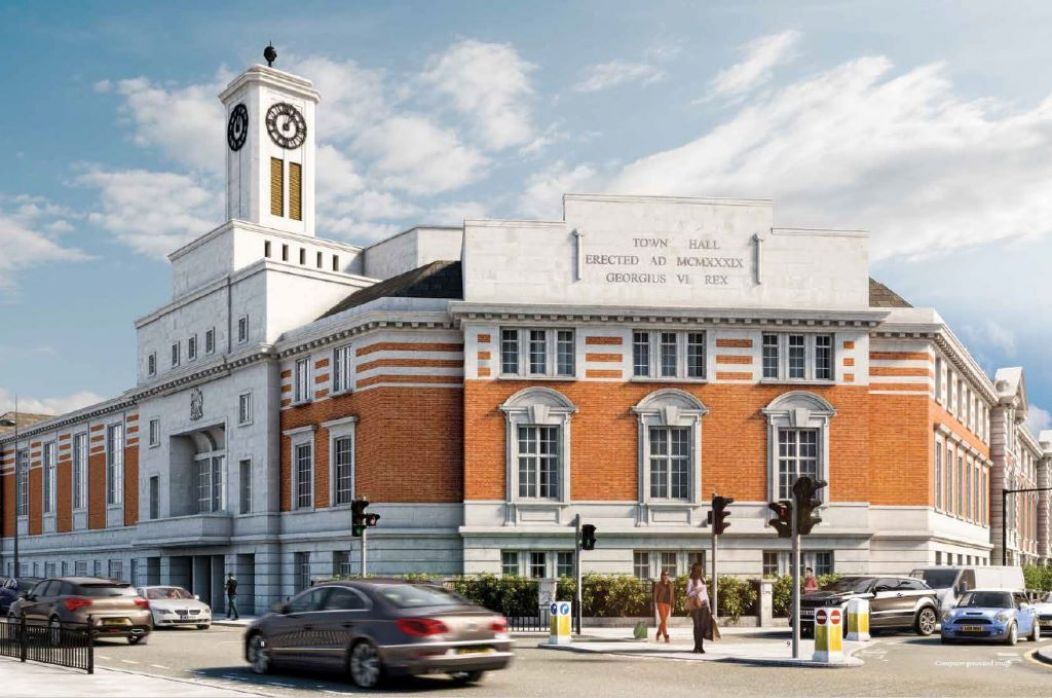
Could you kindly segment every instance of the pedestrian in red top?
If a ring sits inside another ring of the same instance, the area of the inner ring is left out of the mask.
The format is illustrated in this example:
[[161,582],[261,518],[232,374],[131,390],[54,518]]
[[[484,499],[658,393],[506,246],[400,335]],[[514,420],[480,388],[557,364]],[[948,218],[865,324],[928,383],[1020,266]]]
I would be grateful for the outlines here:
[[818,591],[819,588],[817,580],[811,567],[805,568],[805,578],[803,588],[804,593]]

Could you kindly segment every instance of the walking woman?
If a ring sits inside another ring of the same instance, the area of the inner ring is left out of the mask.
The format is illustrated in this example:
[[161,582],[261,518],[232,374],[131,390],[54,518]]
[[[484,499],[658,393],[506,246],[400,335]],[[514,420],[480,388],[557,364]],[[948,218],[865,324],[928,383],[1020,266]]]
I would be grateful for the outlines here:
[[659,581],[653,586],[653,598],[659,621],[656,640],[660,641],[663,636],[666,643],[670,642],[667,624],[670,613],[675,601],[675,589],[667,571],[662,569]]
[[693,624],[694,647],[692,651],[696,653],[705,653],[704,642],[706,638],[712,640],[718,638],[717,632],[711,613],[706,585],[703,579],[702,565],[696,562],[692,567],[686,590],[687,600],[687,607],[692,616]]

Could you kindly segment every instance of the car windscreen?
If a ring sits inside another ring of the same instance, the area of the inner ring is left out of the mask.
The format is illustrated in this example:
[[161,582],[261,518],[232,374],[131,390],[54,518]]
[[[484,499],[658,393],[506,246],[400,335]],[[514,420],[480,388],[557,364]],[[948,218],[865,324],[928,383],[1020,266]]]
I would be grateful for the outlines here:
[[977,592],[968,592],[961,597],[958,607],[1013,608],[1014,606],[1010,593],[1002,592],[993,592],[979,591]]
[[129,585],[111,584],[80,584],[78,587],[80,595],[91,597],[137,597],[137,590]]
[[826,589],[829,591],[843,593],[848,592],[863,593],[868,591],[874,580],[868,577],[844,577],[839,579]]
[[450,592],[438,587],[425,585],[397,584],[379,586],[378,592],[387,601],[400,608],[407,608],[437,606],[452,606],[466,603],[463,599]]
[[923,571],[923,579],[932,589],[941,589],[952,588],[956,582],[958,571],[951,569],[928,569]]
[[170,599],[177,600],[194,598],[189,592],[179,587],[158,587],[146,589],[147,598],[151,600],[161,600]]

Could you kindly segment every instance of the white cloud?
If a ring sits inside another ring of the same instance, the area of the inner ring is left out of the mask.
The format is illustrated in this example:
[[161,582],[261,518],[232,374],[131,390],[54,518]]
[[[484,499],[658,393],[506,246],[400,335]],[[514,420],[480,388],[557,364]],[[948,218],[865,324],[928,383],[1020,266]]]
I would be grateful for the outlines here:
[[600,186],[598,173],[592,166],[585,164],[572,166],[562,161],[558,161],[543,170],[532,174],[528,179],[518,205],[519,210],[524,216],[548,220],[560,220],[562,216],[562,198],[565,193],[588,191],[594,191]]
[[[103,401],[103,397],[90,391],[80,391],[69,395],[46,398],[35,398],[22,395],[18,396],[18,406],[19,412],[53,415],[60,415]],[[0,412],[5,412],[15,409],[15,397],[13,392],[4,388],[0,387]]]
[[462,143],[454,131],[441,128],[425,117],[414,115],[395,116],[365,131],[355,142],[355,147],[372,158],[371,172],[383,186],[400,189],[416,194],[432,194],[459,188],[478,179],[484,174],[488,161],[479,151]]
[[1052,413],[1034,404],[1030,404],[1028,408],[1027,421],[1027,425],[1032,435],[1037,436],[1044,430],[1052,429]]
[[969,338],[979,344],[996,349],[1003,358],[1013,357],[1016,353],[1016,341],[1014,331],[991,318],[987,318],[979,325],[968,325],[963,329]]
[[11,291],[17,288],[16,274],[26,269],[40,265],[67,262],[78,262],[90,259],[90,255],[74,247],[66,246],[58,236],[72,229],[66,218],[75,214],[40,197],[21,195],[12,197],[0,196],[0,281],[0,291]]
[[476,201],[453,201],[436,206],[427,211],[425,215],[426,224],[460,226],[466,220],[476,220],[488,218],[488,208],[484,203]]
[[1015,110],[983,100],[971,100],[956,95],[942,65],[926,65],[895,75],[886,57],[868,57],[851,61],[752,100],[723,123],[682,146],[642,158],[611,176],[607,189],[645,194],[767,197],[775,199],[779,225],[865,228],[873,232],[873,254],[877,259],[900,255],[917,258],[983,242],[1041,235],[1050,229],[1052,206],[1052,98],[1030,109]]
[[745,57],[742,61],[720,72],[712,81],[711,86],[714,92],[719,95],[737,95],[748,91],[769,81],[776,66],[793,58],[801,34],[794,30],[788,30],[781,33],[760,37],[745,44],[740,48]]
[[529,73],[536,67],[524,60],[510,44],[487,43],[469,39],[455,43],[442,53],[430,57],[421,76],[422,81],[450,99],[455,109],[473,123],[476,136],[487,149],[497,150],[528,143],[534,138],[530,99],[533,91],[529,81]]
[[662,69],[651,63],[615,60],[609,62],[591,65],[584,72],[583,78],[574,86],[574,90],[587,93],[609,89],[620,85],[635,82],[645,85],[660,81],[666,77]]
[[134,170],[112,171],[93,169],[75,178],[77,184],[98,190],[99,206],[88,215],[88,220],[101,226],[136,251],[151,256],[162,258],[182,245],[214,228],[220,222],[223,211],[223,188],[217,181],[177,173]]
[[385,75],[380,71],[363,68],[354,61],[337,62],[323,57],[291,58],[290,67],[293,72],[308,77],[322,96],[322,101],[317,111],[318,138],[326,142],[339,142],[352,138],[365,128],[389,115],[390,111],[386,94]]

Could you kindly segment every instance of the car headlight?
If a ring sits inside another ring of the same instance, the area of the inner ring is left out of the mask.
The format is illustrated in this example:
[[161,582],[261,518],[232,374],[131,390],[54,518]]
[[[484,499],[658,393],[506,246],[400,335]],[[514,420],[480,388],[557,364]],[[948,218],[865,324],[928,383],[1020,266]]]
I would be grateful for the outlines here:
[[995,617],[998,621],[1003,623],[1011,620],[1012,616],[1011,612],[1005,611],[997,613]]
[[942,623],[948,623],[953,621],[954,617],[954,612],[948,611],[943,613],[942,618]]

